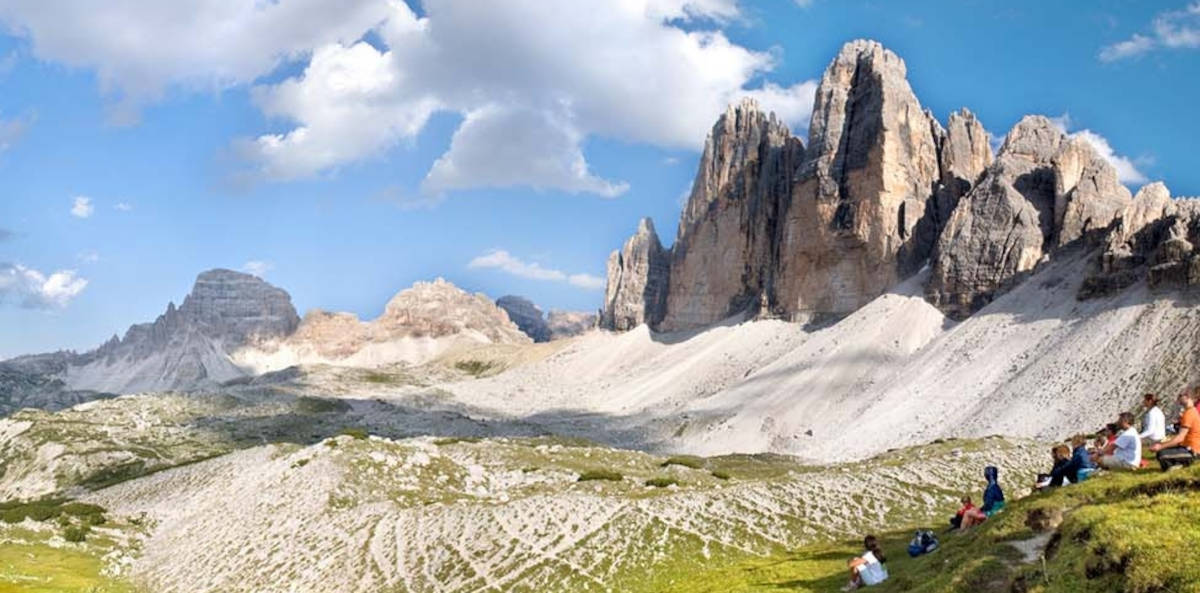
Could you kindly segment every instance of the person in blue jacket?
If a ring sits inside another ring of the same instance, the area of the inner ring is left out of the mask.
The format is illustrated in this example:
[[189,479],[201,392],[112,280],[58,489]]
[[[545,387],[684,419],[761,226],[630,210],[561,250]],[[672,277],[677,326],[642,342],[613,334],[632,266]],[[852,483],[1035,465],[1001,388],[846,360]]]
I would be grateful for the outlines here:
[[989,466],[984,469],[984,475],[988,485],[984,492],[983,505],[964,514],[962,520],[962,528],[967,528],[983,522],[1005,507],[1005,499],[1003,491],[998,482],[998,469],[994,466]]

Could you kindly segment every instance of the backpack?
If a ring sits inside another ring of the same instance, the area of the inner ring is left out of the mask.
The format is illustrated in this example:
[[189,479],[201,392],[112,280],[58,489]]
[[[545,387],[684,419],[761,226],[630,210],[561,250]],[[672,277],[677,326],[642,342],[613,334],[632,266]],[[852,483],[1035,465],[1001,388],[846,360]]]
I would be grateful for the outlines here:
[[908,553],[913,557],[932,552],[938,548],[938,541],[933,532],[926,530],[919,530],[914,533],[914,536],[908,547]]

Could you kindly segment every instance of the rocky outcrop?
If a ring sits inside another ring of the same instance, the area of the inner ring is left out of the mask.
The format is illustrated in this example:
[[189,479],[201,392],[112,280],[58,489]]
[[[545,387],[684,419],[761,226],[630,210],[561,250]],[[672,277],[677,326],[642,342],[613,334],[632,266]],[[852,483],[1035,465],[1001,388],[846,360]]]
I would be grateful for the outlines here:
[[125,393],[133,391],[183,389],[216,384],[245,374],[229,358],[230,353],[241,348],[290,335],[300,322],[288,293],[254,276],[229,270],[217,269],[201,273],[197,278],[190,293],[177,309],[173,302],[154,322],[131,326],[122,339],[113,338],[96,350],[74,357],[65,368],[62,378],[69,389]]
[[550,331],[550,340],[563,339],[581,335],[596,327],[597,319],[597,314],[575,311],[551,310],[547,315],[547,325]]
[[513,295],[508,295],[497,299],[496,305],[505,311],[518,328],[536,342],[545,342],[580,335],[595,327],[597,322],[597,315],[590,313],[571,311],[552,310],[545,314],[539,307],[527,298]]
[[804,155],[803,145],[774,114],[765,114],[752,99],[730,106],[718,120],[708,135],[689,199],[682,214],[671,260],[670,282],[662,328],[667,329],[689,328],[714,322],[759,303],[760,296],[768,290],[775,259],[775,226],[780,208],[788,199],[794,174]]
[[933,212],[935,219],[934,227],[940,230],[944,228],[962,196],[967,194],[994,158],[989,141],[989,134],[973,113],[964,108],[951,114],[945,129],[936,124],[933,132],[938,144],[938,157],[941,174],[938,186],[934,195],[936,202]]
[[826,71],[818,88],[809,133],[810,145],[784,217],[780,220],[779,259],[775,276],[775,308],[787,316],[809,313],[848,313],[876,297],[919,266],[927,256],[937,230],[929,213],[933,191],[941,178],[935,120],[921,107],[906,80],[906,66],[900,58],[873,41],[855,41],[845,45]]
[[508,317],[515,323],[520,330],[536,342],[545,342],[550,340],[551,332],[543,311],[531,301],[523,297],[512,295],[506,295],[496,300],[496,305],[507,313]]
[[1163,286],[1177,288],[1200,284],[1200,255],[1194,247],[1200,243],[1200,201],[1189,199],[1172,199],[1168,189],[1163,183],[1157,182],[1143,186],[1122,213],[1105,238],[1104,249],[1093,263],[1089,275],[1080,289],[1079,298],[1106,296],[1146,278],[1153,287]]
[[651,220],[645,217],[639,224],[637,231],[624,245],[622,249],[611,254],[607,264],[607,281],[604,304],[599,323],[600,327],[620,331],[631,329],[643,323],[656,327],[663,318],[670,275],[670,253],[662,247]]
[[976,186],[960,200],[940,236],[934,253],[931,277],[926,291],[928,299],[952,317],[963,318],[978,310],[1033,270],[1052,250],[1082,238],[1087,232],[1104,230],[1130,204],[1129,192],[1118,182],[1116,171],[1083,140],[1069,138],[1046,117],[1026,116],[1011,130],[993,164],[987,168]]

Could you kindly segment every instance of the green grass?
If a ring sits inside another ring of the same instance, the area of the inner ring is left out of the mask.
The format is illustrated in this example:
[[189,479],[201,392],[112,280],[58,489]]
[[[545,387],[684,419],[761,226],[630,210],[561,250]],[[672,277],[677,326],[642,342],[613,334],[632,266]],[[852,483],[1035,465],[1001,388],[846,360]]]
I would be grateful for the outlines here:
[[[1156,471],[1100,475],[1087,482],[1020,499],[982,526],[964,533],[945,533],[942,525],[933,526],[943,545],[937,552],[913,559],[904,552],[912,533],[911,528],[877,534],[888,557],[889,581],[866,590],[878,593],[1005,593],[1022,590],[1032,593],[1200,593],[1200,563],[1196,560],[1200,547],[1200,467],[1167,475]],[[692,574],[660,575],[655,585],[661,591],[680,593],[786,591],[812,592],[835,591],[847,581],[846,560],[862,551],[858,540],[809,545],[786,553],[741,561]],[[1064,518],[1045,551],[1045,558],[1027,564],[1013,544],[1036,536],[1024,523],[1030,512],[1060,511]]]
[[660,465],[663,467],[668,467],[674,465],[685,467],[692,469],[703,469],[705,466],[705,462],[703,458],[692,456],[674,456],[669,458]]
[[365,429],[348,427],[339,431],[339,435],[348,436],[354,439],[361,440],[367,439],[369,435]]
[[132,593],[136,590],[126,583],[113,580],[101,574],[104,562],[98,555],[88,550],[71,547],[56,548],[43,544],[10,543],[0,544],[0,591],[7,593]]

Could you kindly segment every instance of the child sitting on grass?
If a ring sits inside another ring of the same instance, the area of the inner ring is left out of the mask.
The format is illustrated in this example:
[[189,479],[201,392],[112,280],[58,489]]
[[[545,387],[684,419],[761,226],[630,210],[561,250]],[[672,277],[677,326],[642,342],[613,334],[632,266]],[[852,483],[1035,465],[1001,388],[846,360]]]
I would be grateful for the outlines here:
[[885,566],[886,558],[879,546],[876,536],[869,535],[864,538],[865,553],[848,561],[851,575],[850,581],[841,591],[852,591],[864,586],[876,585],[886,580],[889,576]]

